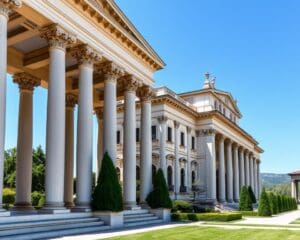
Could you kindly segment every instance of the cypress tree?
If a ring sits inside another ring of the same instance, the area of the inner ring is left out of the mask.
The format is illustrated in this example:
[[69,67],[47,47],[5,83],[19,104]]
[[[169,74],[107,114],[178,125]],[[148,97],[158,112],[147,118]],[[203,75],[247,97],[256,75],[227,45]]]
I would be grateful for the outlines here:
[[253,211],[252,201],[248,190],[247,186],[243,186],[241,190],[240,197],[239,206],[239,210],[242,211]]
[[154,176],[153,185],[153,189],[149,194],[146,199],[146,200],[148,204],[151,208],[172,208],[172,202],[170,198],[165,178],[162,169],[159,169]]
[[271,209],[272,213],[273,214],[277,214],[278,212],[278,207],[277,196],[273,194],[275,193],[270,192],[268,195]]
[[101,170],[98,179],[96,187],[94,189],[92,196],[92,206],[93,210],[119,212],[123,210],[122,190],[118,180],[117,173],[112,161],[107,151],[104,155],[101,166]]
[[278,209],[278,213],[282,213],[283,211],[281,197],[280,195],[277,195]]
[[248,190],[250,197],[251,201],[253,202],[251,203],[256,203],[257,201],[256,202],[256,197],[251,186],[248,186]]
[[269,200],[269,199],[265,190],[264,188],[261,193],[260,198],[258,209],[258,215],[261,216],[271,216],[272,214],[270,205]]

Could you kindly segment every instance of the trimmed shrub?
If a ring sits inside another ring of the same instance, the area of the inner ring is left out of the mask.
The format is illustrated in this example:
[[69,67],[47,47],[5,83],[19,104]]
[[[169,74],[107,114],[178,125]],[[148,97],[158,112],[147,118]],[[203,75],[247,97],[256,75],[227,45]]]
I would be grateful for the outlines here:
[[283,212],[282,201],[281,200],[281,196],[279,195],[277,195],[277,201],[278,209],[278,213],[279,213]]
[[32,206],[38,206],[39,204],[40,199],[45,196],[45,194],[37,191],[35,191],[31,193]]
[[263,189],[261,193],[260,198],[258,209],[258,215],[261,216],[271,216],[272,214],[270,205],[269,200],[269,199],[266,192],[265,193],[265,189]]
[[258,212],[254,211],[240,211],[238,212],[242,214],[242,216],[258,216]]
[[256,197],[251,186],[248,186],[248,190],[250,198],[252,202],[252,203],[256,203],[257,201],[256,202]]
[[251,211],[253,210],[252,201],[247,187],[245,186],[243,186],[241,190],[240,197],[239,206],[239,210],[242,211]]
[[192,204],[186,201],[182,200],[174,200],[172,204],[173,205],[172,208],[172,212],[178,212],[176,211],[185,212],[192,212],[193,208]]
[[146,200],[148,204],[151,208],[166,208],[171,209],[172,207],[172,202],[170,198],[168,189],[164,176],[162,169],[159,169],[154,176],[153,186],[153,190],[149,194],[146,199]]
[[209,221],[226,222],[231,221],[238,220],[242,219],[242,213],[232,212],[230,213],[189,213],[191,214],[183,213],[172,213],[172,215],[171,216],[173,221],[188,221],[186,220],[195,221]]
[[3,204],[14,204],[15,200],[15,196],[16,194],[14,190],[10,188],[4,188],[3,191]]
[[106,211],[119,212],[123,210],[123,205],[121,187],[119,183],[117,175],[116,170],[110,157],[106,151],[102,161],[101,168],[100,175],[99,175],[96,187],[94,189],[92,196],[92,206],[93,210],[100,211]]
[[45,202],[45,194],[43,194],[39,200],[38,203],[38,208],[44,207],[43,206]]
[[273,193],[271,192],[269,196],[270,205],[271,205],[272,214],[278,214],[278,205],[277,196]]
[[194,221],[198,221],[197,214],[193,213],[191,213],[187,214],[188,221],[189,220]]

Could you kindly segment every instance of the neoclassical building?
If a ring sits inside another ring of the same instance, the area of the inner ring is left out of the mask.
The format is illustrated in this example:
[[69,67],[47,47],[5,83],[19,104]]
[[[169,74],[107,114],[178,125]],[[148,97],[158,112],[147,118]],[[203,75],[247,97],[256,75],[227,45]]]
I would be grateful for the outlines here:
[[[132,116],[136,121],[135,134],[129,136],[124,127],[127,106],[121,100],[118,106],[117,143],[118,147],[117,166],[121,181],[127,182],[130,177],[132,187],[136,184],[134,177],[140,182],[141,202],[145,197],[143,189],[150,187],[149,182],[151,173],[160,168],[163,170],[171,194],[174,199],[180,199],[195,200],[201,203],[238,203],[240,190],[243,185],[251,186],[258,199],[261,186],[260,177],[260,154],[264,152],[253,137],[239,126],[239,122],[242,116],[236,101],[229,92],[225,92],[215,88],[215,81],[207,72],[202,89],[185,93],[177,94],[165,87],[157,88],[153,90],[151,118],[151,141],[145,146],[142,140],[144,131],[143,126],[143,102],[137,101],[136,107],[136,115]],[[131,139],[131,144],[136,145],[136,157],[133,152],[131,158],[136,158],[136,166],[131,166],[131,174],[127,175],[126,170],[127,166],[126,161],[126,142]],[[144,148],[151,149],[152,159],[152,165],[143,166],[143,154]]]

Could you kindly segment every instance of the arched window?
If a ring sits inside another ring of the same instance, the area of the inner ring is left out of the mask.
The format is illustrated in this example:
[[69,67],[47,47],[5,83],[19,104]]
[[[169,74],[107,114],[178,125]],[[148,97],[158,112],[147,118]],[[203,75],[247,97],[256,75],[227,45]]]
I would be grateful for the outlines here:
[[185,172],[183,168],[181,170],[181,187],[184,187],[185,185]]
[[118,177],[119,182],[120,180],[120,170],[117,166],[116,169],[117,175]]
[[196,179],[195,172],[196,171],[192,171],[192,184],[196,183],[195,182],[195,177]]
[[168,186],[171,187],[172,185],[172,168],[173,167],[169,166],[168,165],[167,172],[168,178],[167,176]]

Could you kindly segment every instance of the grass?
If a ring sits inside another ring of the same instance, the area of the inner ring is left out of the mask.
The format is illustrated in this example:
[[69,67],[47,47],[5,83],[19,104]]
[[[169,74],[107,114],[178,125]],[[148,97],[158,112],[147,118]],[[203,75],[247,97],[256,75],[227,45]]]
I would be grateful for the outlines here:
[[291,224],[300,224],[300,219],[296,219],[298,220],[293,221]]
[[111,238],[109,239],[132,240],[140,240],[155,239],[159,240],[163,239],[172,240],[179,240],[183,239],[196,240],[255,240],[300,240],[300,232],[296,231],[282,230],[270,230],[248,229],[223,229],[219,228],[203,227],[192,226],[190,227],[179,227],[170,229],[153,231],[148,232],[144,233],[131,235],[120,237]]

